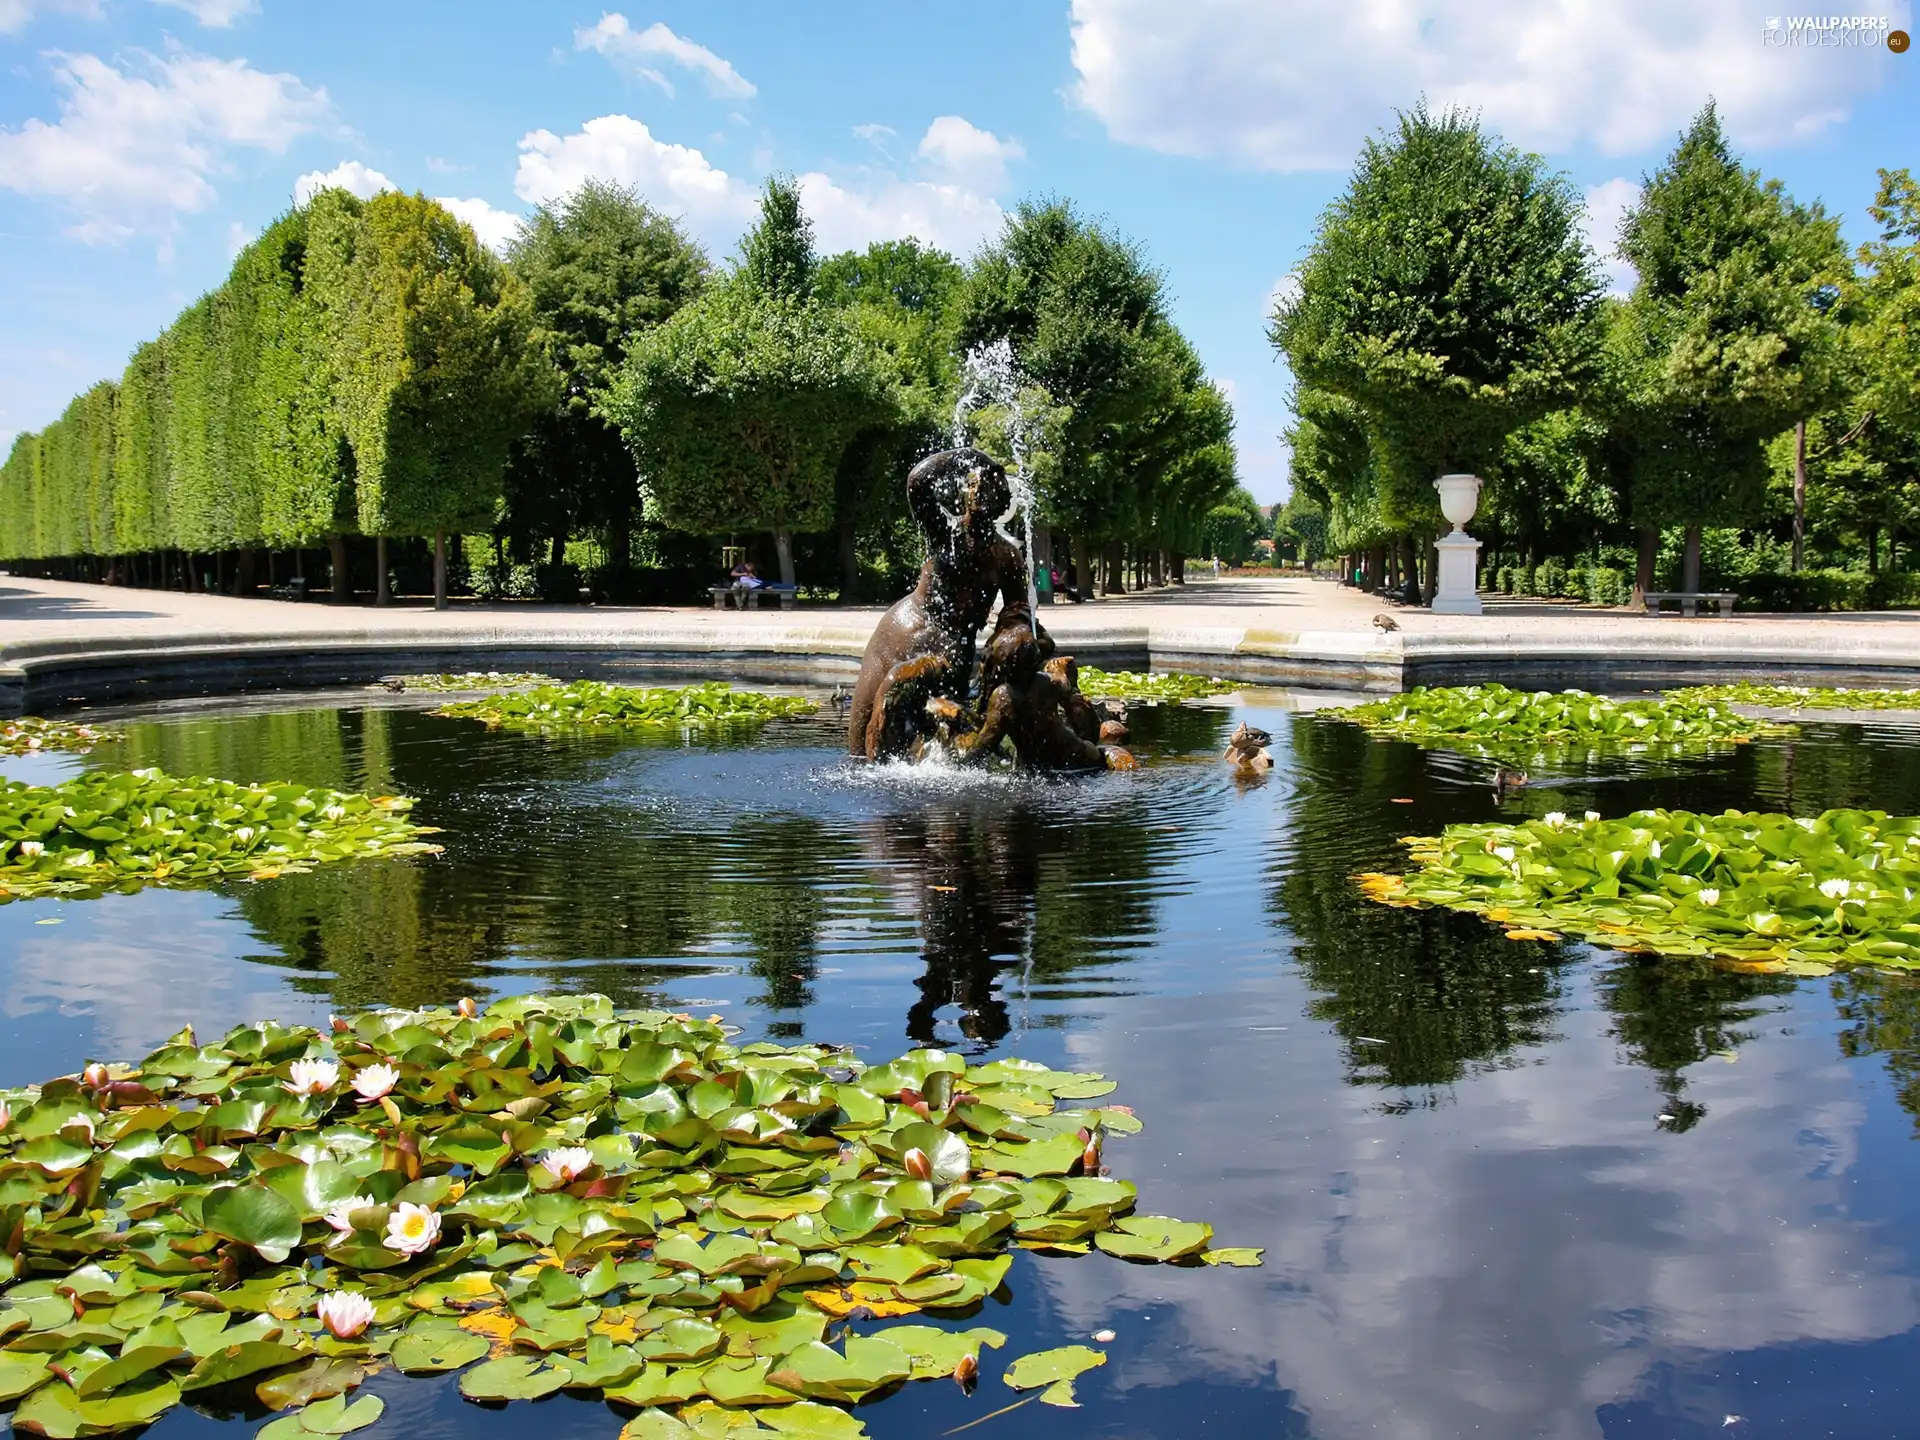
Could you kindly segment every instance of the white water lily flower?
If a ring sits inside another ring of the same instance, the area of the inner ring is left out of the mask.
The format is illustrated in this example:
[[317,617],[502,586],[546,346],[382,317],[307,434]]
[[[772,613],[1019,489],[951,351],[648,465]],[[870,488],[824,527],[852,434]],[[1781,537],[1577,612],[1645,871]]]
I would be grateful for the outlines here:
[[1512,846],[1493,846],[1493,854],[1502,861],[1511,862],[1515,857],[1515,851]]
[[1699,901],[1705,906],[1717,906],[1722,895],[1718,888],[1707,887],[1697,892]]
[[1841,878],[1835,878],[1820,882],[1818,889],[1829,898],[1836,899],[1844,898],[1850,891],[1850,882]]
[[1650,853],[1651,857],[1657,859],[1661,857],[1662,853],[1661,841],[1655,840],[1650,843]]
[[45,852],[45,846],[43,842],[35,840],[27,840],[20,843],[18,848],[21,858],[37,858]]
[[1585,820],[1590,823],[1597,822],[1602,818],[1600,812],[1592,810],[1585,811]]
[[234,832],[235,838],[242,843],[250,842],[258,832],[255,827],[249,826],[236,827]]
[[1809,818],[1797,818],[1796,823],[1809,832],[1813,831],[1816,827],[1817,822],[1813,819]]
[[337,1203],[325,1213],[324,1219],[331,1228],[343,1235],[354,1229],[350,1216],[355,1211],[375,1206],[378,1202],[372,1195],[357,1195]]
[[315,1314],[334,1337],[342,1340],[354,1338],[366,1330],[374,1319],[374,1305],[364,1295],[345,1291],[335,1291],[322,1296],[316,1301]]
[[336,822],[344,818],[347,813],[345,806],[334,803],[325,807],[322,812],[325,819]]
[[441,1218],[428,1207],[409,1202],[401,1202],[389,1217],[388,1232],[382,1244],[405,1255],[414,1256],[431,1249],[437,1244],[441,1230]]
[[1557,828],[1564,825],[1568,818],[1565,812],[1554,811],[1543,815],[1543,821],[1548,825]]
[[569,1183],[595,1164],[592,1152],[583,1147],[566,1147],[548,1150],[535,1158],[535,1164],[553,1174],[563,1183]]
[[323,1094],[332,1089],[339,1079],[339,1064],[326,1060],[297,1060],[290,1067],[290,1080],[281,1087],[294,1095],[310,1096]]
[[389,1094],[395,1087],[400,1077],[397,1068],[383,1063],[377,1063],[362,1068],[355,1073],[352,1080],[353,1090],[365,1101],[377,1101]]

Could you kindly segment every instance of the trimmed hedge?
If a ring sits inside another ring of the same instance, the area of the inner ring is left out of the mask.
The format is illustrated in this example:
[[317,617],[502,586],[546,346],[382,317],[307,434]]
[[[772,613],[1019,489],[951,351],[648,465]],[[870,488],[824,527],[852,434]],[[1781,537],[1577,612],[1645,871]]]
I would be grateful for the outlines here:
[[523,287],[459,220],[424,197],[384,193],[367,202],[335,189],[280,218],[238,256],[226,282],[184,310],[164,334],[136,350],[118,384],[103,381],[78,398],[43,433],[19,435],[0,474],[0,559],[32,559],[176,549],[204,552],[254,545],[295,546],[332,534],[425,535],[491,523],[509,448],[556,381],[527,343],[532,311]]

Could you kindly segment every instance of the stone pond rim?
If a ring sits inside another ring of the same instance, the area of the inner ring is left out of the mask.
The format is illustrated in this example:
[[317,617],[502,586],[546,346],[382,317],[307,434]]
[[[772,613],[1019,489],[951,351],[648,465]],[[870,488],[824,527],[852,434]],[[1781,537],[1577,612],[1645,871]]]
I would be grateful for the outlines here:
[[[66,634],[9,640],[0,607],[0,717],[172,697],[301,690],[367,684],[386,674],[498,669],[643,683],[656,678],[704,676],[754,683],[850,684],[880,612],[836,611],[731,619],[687,613],[546,611],[523,616],[471,615],[455,626],[404,612],[298,625],[276,624],[273,602],[221,601],[236,608],[229,627],[193,626],[171,635],[108,617],[76,619]],[[1625,620],[1617,625],[1575,624],[1565,636],[1501,628],[1493,616],[1448,630],[1300,629],[1208,623],[1230,607],[1118,605],[1060,611],[1055,636],[1083,664],[1108,669],[1185,670],[1247,684],[1389,693],[1420,684],[1464,684],[1495,680],[1518,687],[1631,690],[1757,678],[1773,682],[1890,687],[1920,685],[1920,625],[1783,622],[1763,626]],[[61,585],[106,605],[136,607],[144,592]]]

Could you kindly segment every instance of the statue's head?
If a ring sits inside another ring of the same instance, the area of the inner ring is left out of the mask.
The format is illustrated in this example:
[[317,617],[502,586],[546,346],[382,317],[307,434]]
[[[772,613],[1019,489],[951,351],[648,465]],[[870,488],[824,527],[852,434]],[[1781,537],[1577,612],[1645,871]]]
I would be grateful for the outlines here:
[[908,508],[934,551],[951,556],[958,540],[975,546],[989,539],[996,522],[1010,510],[1013,495],[1005,471],[992,457],[976,449],[968,447],[939,452],[923,459],[908,473],[907,488]]

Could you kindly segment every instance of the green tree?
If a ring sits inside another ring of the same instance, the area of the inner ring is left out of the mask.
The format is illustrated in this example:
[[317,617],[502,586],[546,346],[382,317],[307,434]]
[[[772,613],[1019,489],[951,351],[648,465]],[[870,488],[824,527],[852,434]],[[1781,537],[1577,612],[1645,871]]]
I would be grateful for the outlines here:
[[1302,489],[1295,488],[1275,518],[1275,544],[1288,543],[1295,545],[1299,562],[1310,567],[1329,555],[1329,518],[1322,503]]
[[894,399],[866,338],[847,316],[811,298],[811,238],[791,186],[775,181],[763,197],[761,222],[742,241],[743,262],[734,273],[635,343],[602,408],[628,438],[644,481],[668,524],[709,535],[741,527],[772,531],[783,585],[795,583],[792,540],[794,533],[825,530],[833,523],[836,473],[851,440],[892,415]]
[[916,538],[906,521],[903,478],[913,461],[942,443],[951,421],[959,372],[953,342],[956,301],[965,273],[952,256],[910,238],[886,242],[824,258],[813,273],[812,295],[821,306],[844,313],[869,344],[894,399],[887,417],[858,434],[845,451],[836,475],[835,522],[844,598],[856,598],[863,587],[859,559],[862,549],[885,557],[889,588],[903,591],[918,568]]
[[363,203],[342,191],[325,191],[312,201],[307,277],[331,363],[334,406],[353,457],[357,528],[370,536],[429,535],[435,537],[435,605],[445,604],[447,533],[492,525],[510,447],[553,398],[553,371],[527,343],[533,315],[525,287],[452,215],[427,198],[386,191]]
[[1620,254],[1637,268],[1638,281],[1609,338],[1617,354],[1611,409],[1622,448],[1631,521],[1643,531],[1677,524],[1687,531],[1683,588],[1698,589],[1700,527],[1757,520],[1766,504],[1766,440],[1831,403],[1843,378],[1840,334],[1832,316],[1845,264],[1835,219],[1787,197],[1779,184],[1741,167],[1728,146],[1711,103],[1696,118],[1665,165],[1644,183],[1641,199],[1621,224]]
[[1869,213],[1882,229],[1878,238],[1861,246],[1857,255],[1862,272],[1855,294],[1864,313],[1857,332],[1869,379],[1863,399],[1892,424],[1920,432],[1920,189],[1907,168],[1893,171],[1881,170],[1879,190]]
[[1229,565],[1243,565],[1253,553],[1255,540],[1262,537],[1268,528],[1265,511],[1245,488],[1236,488],[1226,500],[1211,507],[1205,516],[1205,538],[1209,552]]
[[1427,535],[1440,525],[1433,480],[1443,472],[1489,470],[1498,459],[1504,437],[1516,427],[1576,400],[1595,369],[1599,338],[1594,320],[1599,285],[1579,228],[1580,201],[1566,178],[1547,171],[1541,159],[1501,143],[1460,112],[1431,115],[1423,105],[1401,115],[1391,134],[1368,142],[1346,192],[1323,214],[1295,296],[1277,303],[1268,333],[1302,386],[1343,396],[1361,407],[1378,462],[1373,469],[1383,521],[1389,528]]
[[632,516],[638,497],[633,457],[619,433],[595,409],[600,395],[610,387],[634,337],[667,319],[701,292],[708,280],[708,257],[675,220],[652,209],[632,189],[591,179],[557,202],[541,206],[527,219],[509,249],[508,265],[526,286],[532,308],[530,343],[561,376],[557,405],[538,418],[507,469],[502,531],[524,541],[543,537],[558,563],[570,533],[579,527],[603,528],[615,584],[630,562]]

